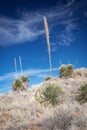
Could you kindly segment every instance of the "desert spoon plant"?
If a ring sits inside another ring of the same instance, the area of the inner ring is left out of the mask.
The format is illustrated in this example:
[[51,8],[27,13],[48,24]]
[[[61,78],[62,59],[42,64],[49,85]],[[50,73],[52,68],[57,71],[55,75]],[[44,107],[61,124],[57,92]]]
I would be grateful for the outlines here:
[[28,81],[28,76],[26,76],[23,74],[22,65],[21,56],[19,56],[19,60],[21,73],[21,78],[18,78],[17,75],[17,67],[16,58],[14,58],[14,62],[15,72],[15,79],[13,83],[12,84],[12,89],[15,91],[21,91],[29,89],[28,88],[28,83],[29,79]]
[[18,91],[22,90],[22,81],[19,79],[15,79],[13,83],[12,84],[12,88],[14,91]]
[[50,67],[50,75],[52,78],[52,67],[51,56],[50,45],[49,32],[47,21],[46,17],[44,15],[44,24],[46,35],[47,44],[48,48],[49,61]]
[[27,90],[28,88],[28,80],[29,82],[28,76],[22,75],[21,79],[22,81],[23,90]]
[[44,84],[42,88],[38,89],[38,91],[36,93],[36,98],[38,102],[39,100],[40,104],[44,104],[46,106],[50,106],[48,105],[53,106],[54,106],[59,104],[63,102],[63,98],[64,92],[61,88],[61,87],[56,84],[51,83],[48,83]]

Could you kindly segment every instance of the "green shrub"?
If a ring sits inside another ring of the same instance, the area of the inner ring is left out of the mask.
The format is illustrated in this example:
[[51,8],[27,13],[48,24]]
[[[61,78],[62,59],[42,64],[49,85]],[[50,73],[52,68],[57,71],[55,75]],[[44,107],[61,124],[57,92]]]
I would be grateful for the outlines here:
[[45,81],[47,81],[51,79],[50,75],[49,77],[48,75],[45,79]]
[[79,95],[75,98],[79,101],[77,102],[80,102],[81,104],[87,102],[87,83],[85,83],[85,84],[81,86]]
[[14,91],[18,91],[22,89],[22,81],[19,79],[17,79],[13,82],[12,87]]
[[22,82],[26,82],[29,81],[27,76],[23,75],[21,78]]
[[28,81],[29,81],[27,76],[24,75],[18,79],[15,79],[13,83],[12,84],[12,89],[15,91],[19,91],[22,90],[20,91],[27,90],[28,86]]
[[41,89],[38,90],[36,94],[36,98],[40,103],[44,103],[46,105],[51,104],[49,105],[53,105],[53,106],[58,104],[61,103],[62,103],[62,99],[60,97],[65,93],[63,91],[58,85],[54,84],[44,84]]
[[64,65],[60,66],[59,70],[60,76],[61,77],[68,77],[72,76],[74,69],[73,65],[69,64],[68,65]]

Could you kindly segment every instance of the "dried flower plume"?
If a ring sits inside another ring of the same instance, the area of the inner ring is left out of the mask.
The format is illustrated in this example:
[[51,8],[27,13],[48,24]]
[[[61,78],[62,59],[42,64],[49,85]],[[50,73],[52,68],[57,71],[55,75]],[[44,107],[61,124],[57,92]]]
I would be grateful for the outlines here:
[[52,67],[51,58],[50,45],[49,32],[47,21],[46,17],[44,15],[44,24],[46,36],[47,43],[48,49],[49,60],[50,68],[50,74],[52,77]]

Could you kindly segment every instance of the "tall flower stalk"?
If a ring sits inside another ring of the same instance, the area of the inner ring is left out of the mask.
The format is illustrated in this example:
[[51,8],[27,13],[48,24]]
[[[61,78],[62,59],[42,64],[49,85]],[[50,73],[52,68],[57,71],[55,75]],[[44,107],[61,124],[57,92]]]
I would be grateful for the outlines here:
[[51,48],[50,50],[50,44],[49,31],[47,20],[45,16],[44,17],[44,24],[46,36],[46,38],[48,49],[49,60],[50,68],[50,76],[52,76],[52,68],[51,55],[51,50],[50,52]]
[[14,58],[14,62],[15,72],[15,79],[17,79],[17,67],[16,58]]
[[22,63],[21,56],[19,56],[19,61],[20,65],[21,75],[23,75]]

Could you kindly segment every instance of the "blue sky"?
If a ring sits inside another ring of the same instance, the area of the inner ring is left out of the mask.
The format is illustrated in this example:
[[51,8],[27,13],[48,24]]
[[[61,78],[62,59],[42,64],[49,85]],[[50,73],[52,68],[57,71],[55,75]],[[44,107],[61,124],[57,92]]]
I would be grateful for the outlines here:
[[0,60],[0,93],[4,93],[10,91],[11,91],[11,84],[13,81],[15,77],[14,61],[14,57],[15,57],[17,61],[17,65],[18,75],[19,77],[21,75],[20,71],[19,60],[19,56],[21,56],[23,67],[23,73],[29,76],[30,82],[29,80],[29,85],[31,86],[35,84],[37,84],[43,81],[45,77],[49,75],[49,62],[48,55],[47,46],[44,27],[43,16],[46,16],[48,22],[51,48],[52,62],[53,73],[52,71],[53,77],[58,75],[58,68],[60,65],[60,60],[63,64],[67,64],[69,63],[74,64],[75,68],[87,67],[87,1],[85,0],[50,0],[46,1],[34,0],[31,1],[27,0],[19,0],[21,1],[15,0],[0,0]]

